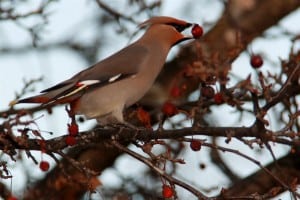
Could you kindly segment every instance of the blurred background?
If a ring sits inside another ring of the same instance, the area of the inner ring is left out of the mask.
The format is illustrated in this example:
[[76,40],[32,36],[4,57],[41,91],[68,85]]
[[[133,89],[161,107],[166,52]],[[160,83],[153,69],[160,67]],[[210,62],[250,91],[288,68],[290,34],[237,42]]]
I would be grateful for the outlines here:
[[[9,110],[9,102],[20,97],[30,96],[67,78],[117,51],[137,39],[144,31],[137,28],[138,24],[152,16],[163,15],[175,17],[191,22],[199,23],[204,28],[204,34],[208,33],[218,25],[222,33],[222,27],[219,23],[224,15],[229,12],[233,19],[242,19],[247,13],[254,12],[257,1],[253,0],[240,1],[212,0],[187,0],[183,1],[161,0],[126,0],[122,1],[114,0],[47,0],[0,0],[0,111]],[[300,11],[298,5],[292,10],[284,15],[273,25],[265,28],[262,33],[249,42],[231,63],[231,68],[228,74],[229,80],[226,84],[229,88],[251,75],[252,84],[258,84],[258,71],[252,68],[249,61],[253,53],[261,55],[264,60],[264,66],[260,71],[265,74],[270,72],[276,75],[282,72],[281,61],[288,59],[292,51],[297,52],[300,48],[299,42],[292,40],[300,34]],[[238,155],[227,152],[219,155],[228,168],[232,171],[232,177],[214,160],[211,148],[204,148],[197,152],[191,151],[187,144],[183,150],[175,145],[181,145],[177,142],[167,141],[180,150],[175,157],[184,159],[185,165],[170,164],[168,171],[181,180],[188,182],[208,196],[218,195],[223,188],[231,187],[233,180],[242,179],[259,170],[259,166]],[[149,168],[141,162],[128,155],[124,154],[117,157],[111,166],[104,169],[99,177],[101,184],[93,193],[87,192],[80,199],[157,199],[162,198],[161,191],[162,184]],[[27,158],[25,151],[20,151],[17,163],[1,151],[0,160],[8,163],[8,169],[13,178],[0,180],[13,194],[21,199],[29,185],[31,185],[44,178],[46,174],[32,160]],[[51,114],[44,110],[37,112],[32,116],[27,116],[22,119],[36,119],[34,124],[29,127],[40,130],[44,138],[49,139],[66,134],[69,120],[64,108],[59,106],[52,109]],[[209,126],[222,127],[238,127],[249,126],[256,120],[252,112],[237,112],[236,108],[229,105],[211,106],[210,111],[205,114],[205,120],[209,121]],[[273,162],[273,158],[268,149],[255,145],[252,149],[241,141],[233,139],[228,145],[224,138],[214,138],[203,135],[194,138],[204,139],[208,142],[235,149],[257,160],[263,165]],[[170,130],[174,124],[181,124],[178,126],[191,127],[192,121],[183,114],[178,114],[163,125]],[[275,112],[279,107],[268,113],[269,130],[278,130],[283,127],[283,123],[279,122]],[[275,143],[271,144],[275,157],[280,158],[290,153],[290,146]],[[31,151],[32,155],[38,160],[47,160],[50,164],[50,170],[56,167],[56,162],[49,156],[38,151]],[[185,43],[171,50],[168,59],[169,64],[175,60],[189,44]],[[180,187],[175,187],[179,199],[197,199],[192,193]],[[97,123],[93,120],[85,120],[79,123],[80,131],[91,130]],[[199,90],[195,90],[186,97],[187,101],[196,101],[200,94]],[[164,146],[154,146],[152,151],[158,154],[165,151]],[[273,199],[291,199],[291,193],[287,192]],[[129,145],[130,149],[142,154],[142,150],[134,145]],[[31,108],[33,105],[16,105],[14,109]],[[33,80],[39,80],[23,91],[24,85]],[[252,109],[252,102],[243,104],[243,109]],[[217,91],[221,90],[220,85],[216,84],[212,87]],[[295,98],[299,107],[299,97]],[[1,123],[5,120],[0,118]]]

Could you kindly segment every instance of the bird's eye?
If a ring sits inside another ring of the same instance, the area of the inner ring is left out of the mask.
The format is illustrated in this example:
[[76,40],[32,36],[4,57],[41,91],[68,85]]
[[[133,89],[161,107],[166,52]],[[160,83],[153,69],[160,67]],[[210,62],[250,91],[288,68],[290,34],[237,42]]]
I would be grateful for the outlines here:
[[167,24],[172,26],[179,32],[181,32],[187,28],[191,26],[191,24],[189,23],[182,25],[184,24],[171,23],[169,24]]

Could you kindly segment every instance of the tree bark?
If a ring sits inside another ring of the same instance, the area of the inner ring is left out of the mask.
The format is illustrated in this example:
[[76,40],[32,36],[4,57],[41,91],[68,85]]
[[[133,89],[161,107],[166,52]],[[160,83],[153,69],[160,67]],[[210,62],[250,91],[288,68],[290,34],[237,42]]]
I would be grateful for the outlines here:
[[[260,170],[255,173],[243,179],[232,184],[229,188],[224,191],[223,195],[224,197],[239,196],[246,196],[252,194],[257,194],[262,195],[266,193],[270,193],[272,188],[280,187],[276,181],[262,170]],[[297,183],[297,180],[300,180],[300,162],[299,158],[300,152],[290,154],[280,159],[279,159],[277,163],[273,162],[266,166],[273,174],[273,175],[278,177],[290,186],[293,184]],[[274,193],[274,196],[278,195],[284,191],[282,188],[278,189],[278,193]]]

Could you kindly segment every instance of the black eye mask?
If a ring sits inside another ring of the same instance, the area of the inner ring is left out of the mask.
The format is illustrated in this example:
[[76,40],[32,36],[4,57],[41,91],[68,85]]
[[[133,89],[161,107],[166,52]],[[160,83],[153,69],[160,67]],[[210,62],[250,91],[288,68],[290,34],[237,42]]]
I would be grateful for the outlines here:
[[175,23],[168,23],[170,24],[166,24],[172,26],[179,32],[181,32],[192,25],[193,24],[188,23],[184,25],[179,24]]

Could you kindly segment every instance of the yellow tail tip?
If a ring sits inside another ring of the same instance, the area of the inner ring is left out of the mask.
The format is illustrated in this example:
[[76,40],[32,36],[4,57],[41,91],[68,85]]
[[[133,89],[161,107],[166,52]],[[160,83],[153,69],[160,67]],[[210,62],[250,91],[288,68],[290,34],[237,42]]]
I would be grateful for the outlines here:
[[18,103],[18,100],[14,100],[10,102],[9,105],[11,107]]

